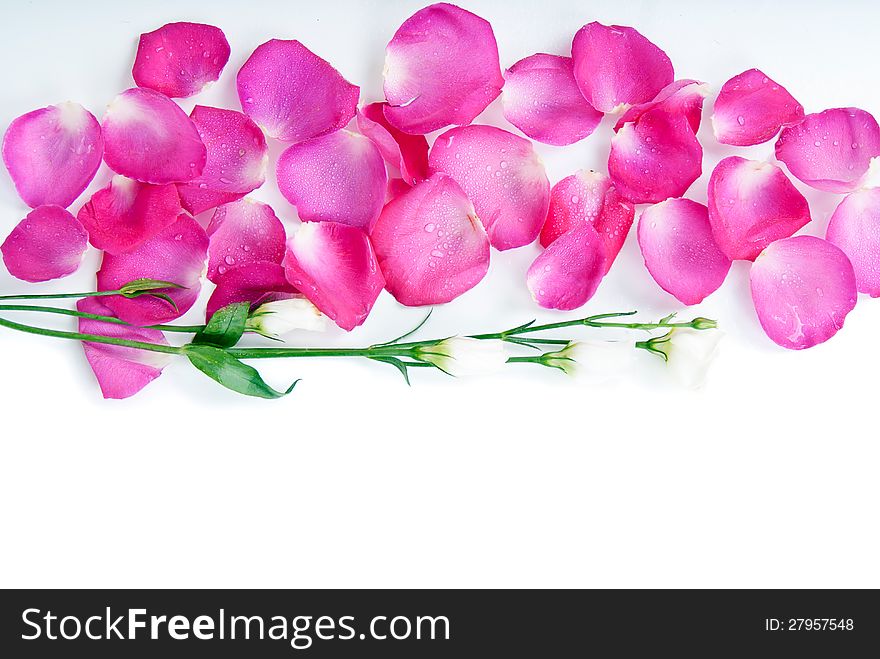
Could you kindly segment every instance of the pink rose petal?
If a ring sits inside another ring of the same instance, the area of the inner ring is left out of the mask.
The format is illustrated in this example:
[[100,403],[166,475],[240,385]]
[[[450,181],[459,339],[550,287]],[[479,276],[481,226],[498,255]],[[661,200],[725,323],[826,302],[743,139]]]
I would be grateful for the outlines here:
[[382,209],[386,193],[387,175],[384,161],[379,151],[369,138],[347,131],[336,132],[293,145],[283,152],[278,161],[276,170],[279,189],[286,199],[296,207],[300,219],[307,221],[329,221],[345,223],[369,231]]
[[473,203],[479,217],[488,233],[490,242],[496,249],[505,250],[529,244],[537,238],[548,211],[550,186],[543,164],[529,141],[496,127],[478,125],[450,129],[436,139],[429,156],[429,164],[432,172],[443,172],[455,179]]
[[622,105],[631,105],[650,101],[667,85],[673,82],[674,75],[672,63],[665,53],[633,28],[615,25],[605,26],[595,21],[581,28],[575,36],[572,45],[572,56],[574,63],[574,76],[583,95],[592,106],[602,112],[612,112]]
[[731,261],[719,249],[713,237],[706,206],[690,200],[681,198],[667,200],[645,210],[640,217],[638,228],[638,240],[647,269],[658,284],[685,305],[697,304],[721,286],[731,266]]
[[537,257],[528,270],[527,275],[527,286],[533,298],[541,307],[562,310],[572,310],[583,306],[595,293],[606,271],[604,247],[598,234],[591,224],[582,224],[562,235]]
[[248,199],[243,199],[217,208],[207,228],[207,234],[209,238],[208,263],[208,280],[215,281],[232,267],[257,262],[267,262],[280,264],[284,256],[286,236],[284,227],[269,205]]
[[718,163],[710,178],[708,189],[709,217],[715,239],[720,249],[731,259],[754,260],[761,251],[775,240],[791,236],[810,221],[810,210],[806,200],[788,179],[782,170],[774,165],[731,156]]
[[248,263],[243,265],[231,267],[222,274],[218,274],[215,281],[216,287],[208,301],[206,309],[206,320],[210,319],[216,311],[230,304],[241,302],[248,302],[252,305],[258,305],[272,297],[290,296],[298,291],[285,278],[285,269],[278,263],[261,261]]
[[857,190],[845,197],[834,212],[828,225],[826,239],[841,249],[851,261],[855,273],[858,291],[874,297],[880,297],[880,188]]
[[388,164],[398,169],[402,177],[410,186],[428,178],[428,143],[423,135],[410,135],[399,130],[390,124],[385,117],[384,110],[388,106],[384,103],[373,103],[363,107],[357,114],[358,131],[373,141]]
[[422,134],[448,126],[469,124],[498,96],[504,83],[500,68],[497,44],[490,24],[481,18],[453,4],[437,3],[420,10],[405,21],[393,36],[386,49],[384,77],[384,93],[389,106],[384,109],[389,122],[408,134]]
[[94,177],[100,165],[104,147],[100,124],[94,116],[78,104],[69,102],[32,111],[13,120],[5,134],[2,146],[3,161],[22,200],[30,206],[55,205],[66,208],[82,193]]
[[727,81],[723,86],[715,102],[712,122],[716,139],[723,144],[746,146],[758,144],[768,141],[783,127],[795,125],[804,119],[803,108],[786,89],[757,69],[749,69]]
[[572,144],[588,136],[596,129],[602,118],[602,113],[593,108],[583,97],[574,78],[572,58],[539,53],[520,60],[505,72],[505,84],[502,97],[505,118],[529,137],[543,143],[560,146]]
[[407,192],[413,187],[401,178],[393,178],[389,180],[388,185],[386,190],[385,203],[389,203],[390,201]]
[[209,84],[217,81],[230,56],[230,47],[222,31],[214,26],[196,23],[179,22],[165,25],[152,32],[141,34],[132,73],[135,83],[140,87],[146,87],[171,97],[189,97],[201,91]]
[[197,105],[189,115],[207,149],[207,160],[202,174],[189,182],[177,185],[183,207],[190,213],[195,215],[240,198],[261,186],[265,182],[268,159],[268,150],[264,134],[246,115],[235,111]]
[[190,181],[202,173],[206,161],[207,151],[194,124],[177,104],[161,93],[149,89],[133,88],[120,93],[109,105],[102,124],[105,143],[104,160],[114,172],[144,182],[158,184]]
[[88,234],[79,221],[62,207],[46,205],[35,208],[13,229],[0,248],[4,262],[9,272],[16,278],[31,282],[41,282],[70,275],[78,269],[88,243]]
[[854,308],[857,297],[856,280],[853,268],[843,251],[829,242],[813,236],[796,236],[776,241],[767,247],[757,258],[751,268],[750,277],[752,296],[760,323],[769,337],[780,346],[792,349],[808,348],[828,340],[843,326],[846,315]]
[[90,242],[96,247],[112,254],[119,254],[133,249],[177,221],[181,208],[177,190],[173,184],[155,185],[140,182],[116,174],[111,180],[107,187],[95,192],[90,199],[79,211],[77,217],[88,232]]
[[[123,399],[134,395],[159,376],[163,368],[170,363],[172,355],[133,348],[99,343],[83,342],[83,349],[105,399]],[[169,345],[161,331],[82,318],[79,321],[79,332],[88,334],[162,345]],[[113,312],[96,298],[83,298],[76,305],[80,312],[113,317]]]
[[708,93],[707,85],[698,81],[687,79],[683,79],[672,82],[662,89],[652,101],[631,106],[620,117],[614,127],[616,133],[624,124],[633,122],[648,111],[658,106],[673,114],[682,114],[686,116],[694,134],[698,131],[701,123],[703,102]]
[[872,157],[880,156],[880,128],[872,115],[858,108],[837,108],[806,116],[802,123],[783,129],[775,147],[776,157],[785,164],[793,175],[805,183],[817,189],[830,192],[843,193],[851,191],[858,187],[861,178],[867,171]]
[[448,302],[472,288],[484,278],[489,266],[489,241],[472,204],[456,182],[445,174],[438,173],[395,199],[385,207],[371,234],[371,239],[389,292],[401,303],[408,306],[430,305]]
[[273,39],[257,47],[239,71],[237,78],[238,95],[244,112],[269,136],[287,142],[297,142],[330,133],[343,128],[355,115],[360,88],[348,82],[327,62],[313,53],[298,41]]
[[150,325],[168,322],[184,314],[196,302],[200,289],[200,278],[203,272],[207,255],[208,239],[205,232],[197,222],[186,214],[182,214],[177,221],[130,252],[115,255],[105,252],[101,268],[97,274],[98,291],[115,290],[136,279],[147,278],[176,283],[187,288],[164,290],[175,302],[177,309],[165,301],[146,296],[129,299],[118,295],[103,298],[104,304],[112,310],[118,318],[135,325]]
[[329,222],[302,223],[300,228],[288,242],[286,255],[283,263],[288,281],[301,292],[323,313],[345,330],[351,330],[364,322],[385,284],[384,279],[368,237],[361,229],[344,224]]

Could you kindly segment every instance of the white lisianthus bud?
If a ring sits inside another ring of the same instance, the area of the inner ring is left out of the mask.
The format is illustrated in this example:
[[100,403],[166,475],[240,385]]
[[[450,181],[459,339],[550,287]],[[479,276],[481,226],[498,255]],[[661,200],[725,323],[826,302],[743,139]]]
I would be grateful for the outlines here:
[[251,313],[246,324],[246,330],[260,334],[269,338],[277,339],[294,330],[324,331],[327,326],[327,319],[310,301],[303,297],[294,297],[264,303]]
[[423,346],[418,349],[418,359],[431,364],[450,375],[462,377],[493,373],[501,369],[507,361],[508,355],[503,342],[499,340],[485,340],[463,337],[452,337],[436,344]]
[[605,380],[620,376],[634,361],[635,352],[633,343],[622,341],[584,341],[570,343],[560,351],[546,355],[543,362],[545,365],[560,369],[569,375],[584,376],[590,379]]
[[704,385],[709,368],[718,351],[718,345],[724,334],[717,330],[697,330],[686,328],[675,328],[663,337],[656,337],[640,344],[648,350],[665,356],[669,370],[677,380],[687,387],[697,389]]

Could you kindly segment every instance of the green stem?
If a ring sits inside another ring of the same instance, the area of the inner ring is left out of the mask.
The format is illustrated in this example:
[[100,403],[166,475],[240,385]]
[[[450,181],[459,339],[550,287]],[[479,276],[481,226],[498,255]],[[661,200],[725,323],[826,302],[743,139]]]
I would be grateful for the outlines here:
[[120,290],[113,291],[109,291],[82,293],[45,294],[14,295],[0,296],[0,300],[35,300],[58,299],[78,299],[88,297],[104,297],[122,294]]
[[540,325],[529,324],[501,332],[473,335],[469,337],[484,340],[495,339],[504,340],[524,334],[540,332],[577,326],[582,326],[596,328],[618,328],[649,331],[663,328],[686,327],[693,327],[693,321],[675,323],[664,321],[649,323],[638,322],[628,323],[602,320],[606,318],[629,316],[637,312],[627,312],[600,314],[584,318]]
[[[69,316],[94,320],[113,324],[131,326],[132,325],[120,319],[114,317],[88,313],[69,309],[32,305],[0,305],[0,311],[31,311]],[[167,332],[190,333],[198,333],[204,329],[204,325],[187,326],[171,325],[160,325],[147,326],[148,329],[154,329]]]

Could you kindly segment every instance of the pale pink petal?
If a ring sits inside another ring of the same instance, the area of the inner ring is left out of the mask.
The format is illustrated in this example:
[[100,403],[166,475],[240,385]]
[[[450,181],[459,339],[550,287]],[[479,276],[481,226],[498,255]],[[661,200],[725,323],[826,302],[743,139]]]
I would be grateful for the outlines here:
[[504,83],[500,68],[497,44],[490,24],[482,18],[452,4],[438,3],[419,10],[402,24],[387,46],[384,73],[384,93],[389,106],[384,109],[389,122],[408,134],[422,134],[448,126],[468,124],[498,96]]
[[189,97],[201,91],[209,84],[217,81],[230,56],[230,47],[222,31],[218,27],[197,23],[179,22],[165,25],[152,32],[141,34],[132,73],[135,83],[140,87],[146,87],[171,97]]
[[232,267],[257,262],[281,263],[285,252],[286,233],[283,225],[269,205],[248,199],[244,199],[217,207],[207,228],[207,234],[209,238],[208,263],[208,279],[214,281]]
[[13,229],[0,248],[4,262],[9,272],[16,278],[31,282],[41,282],[70,275],[78,269],[88,244],[88,234],[80,222],[67,211],[59,206],[46,205],[35,208]]
[[775,241],[761,253],[751,267],[750,276],[752,296],[760,323],[767,334],[777,344],[789,349],[804,349],[826,341],[842,328],[846,315],[854,308],[857,297],[856,281],[853,268],[843,251],[829,242],[813,236],[797,236]]
[[636,122],[625,124],[613,138],[608,164],[609,174],[619,193],[625,198],[635,203],[656,203],[671,197],[681,197],[701,173],[702,148],[696,138],[686,115],[669,112],[662,107],[656,107],[641,115]]
[[474,125],[450,129],[437,138],[430,153],[429,161],[431,172],[443,172],[455,179],[473,203],[479,217],[488,233],[490,242],[496,249],[505,250],[526,245],[534,241],[540,232],[548,210],[550,185],[542,162],[535,152],[530,141],[496,127],[480,125]]
[[385,284],[384,279],[368,237],[361,229],[344,224],[329,222],[304,223],[289,241],[283,264],[286,271],[287,280],[317,307],[322,312],[344,329],[351,330],[364,322]]
[[237,77],[237,89],[243,111],[269,136],[286,142],[296,142],[327,134],[343,128],[355,115],[360,88],[350,83],[327,62],[313,53],[299,41],[272,39],[258,47],[241,68]]
[[279,189],[286,199],[296,207],[300,219],[307,221],[334,221],[369,230],[378,217],[384,203],[387,183],[387,175],[384,161],[379,151],[369,138],[344,130],[293,145],[283,152],[278,161],[276,172]]
[[667,85],[673,82],[674,76],[672,63],[665,53],[633,28],[615,25],[605,26],[595,21],[581,28],[575,36],[572,45],[572,56],[574,63],[574,76],[583,95],[592,106],[602,112],[612,112],[622,105],[631,105],[650,101]]
[[202,173],[208,153],[194,124],[178,105],[163,94],[149,89],[134,88],[122,92],[109,105],[102,124],[105,143],[104,160],[114,172],[140,181],[157,184],[190,181]]
[[859,292],[866,293],[873,297],[880,297],[880,188],[857,190],[845,197],[834,212],[827,228],[826,239],[840,248],[849,257],[854,269]]
[[96,118],[79,104],[68,102],[32,111],[13,120],[5,134],[2,146],[3,161],[22,200],[30,206],[53,205],[68,207],[85,189],[94,177],[100,165],[104,148],[101,128]]
[[698,304],[708,295],[718,289],[723,282],[731,266],[731,261],[719,249],[713,237],[706,206],[690,200],[681,198],[667,200],[645,210],[640,217],[638,228],[638,240],[647,269],[658,284],[685,305]]
[[662,89],[652,101],[631,106],[623,113],[614,126],[614,131],[618,132],[624,124],[633,122],[648,111],[659,106],[668,112],[675,114],[682,114],[686,116],[693,132],[696,134],[699,129],[701,123],[703,102],[708,93],[708,86],[698,81],[687,79],[683,79],[672,82]]
[[527,275],[527,286],[534,300],[542,307],[563,310],[571,310],[581,307],[594,295],[606,271],[604,248],[598,234],[591,224],[582,224],[562,235],[537,257],[528,270]]
[[727,81],[722,87],[715,102],[712,122],[716,139],[723,144],[746,146],[763,143],[775,136],[780,128],[795,125],[804,119],[803,108],[786,89],[757,69],[749,69]]
[[[108,344],[83,342],[83,349],[105,399],[123,399],[134,395],[159,376],[164,368],[172,359],[173,355]],[[82,318],[79,322],[79,333],[116,338],[160,345],[169,345],[161,331]],[[112,317],[114,312],[94,297],[81,299],[76,306],[80,312]]]
[[593,108],[583,97],[574,78],[572,58],[539,53],[520,60],[505,72],[505,84],[502,96],[505,118],[529,137],[543,143],[560,146],[572,144],[588,136],[596,129],[602,118],[602,113]]
[[448,302],[469,290],[482,280],[488,270],[490,249],[487,235],[469,199],[453,179],[439,172],[395,199],[385,207],[370,236],[389,292],[401,303],[408,306],[430,305]]
[[208,301],[206,308],[206,317],[208,321],[216,311],[230,304],[248,302],[252,305],[257,305],[271,298],[290,296],[298,291],[285,278],[285,270],[280,264],[271,262],[251,262],[243,265],[231,267],[215,279],[216,287]]
[[843,193],[851,191],[858,187],[861,178],[867,171],[872,157],[880,156],[880,128],[874,117],[868,112],[855,108],[837,108],[806,116],[802,123],[783,129],[775,147],[776,157],[785,164],[793,175],[805,183],[817,189],[830,192]]
[[413,135],[402,132],[390,124],[384,114],[387,103],[373,103],[363,107],[357,114],[357,124],[360,132],[373,141],[388,164],[398,169],[402,177],[410,186],[428,178],[428,143],[423,135]]
[[119,254],[133,249],[177,221],[182,209],[176,188],[173,184],[157,185],[142,183],[116,174],[111,180],[107,187],[95,192],[90,199],[79,211],[77,217],[89,233],[89,241],[96,247],[112,254]]
[[180,289],[169,289],[165,291],[176,303],[177,309],[169,303],[146,295],[130,299],[118,295],[102,298],[105,304],[121,319],[136,325],[149,325],[168,322],[188,311],[197,299],[200,289],[200,278],[204,270],[207,255],[208,239],[205,232],[197,222],[186,214],[182,214],[177,221],[131,251],[116,256],[105,252],[101,268],[97,275],[98,291],[115,290],[136,279],[147,278],[176,283],[186,288]]
[[810,221],[810,211],[807,201],[794,186],[781,169],[769,163],[752,161],[732,155],[718,163],[710,178],[708,189],[708,201],[709,217],[717,245],[731,259],[754,260],[757,255],[772,242],[792,235]]
[[202,174],[190,182],[177,184],[183,208],[195,215],[240,198],[261,186],[265,182],[268,159],[268,150],[264,134],[246,115],[235,111],[197,105],[190,115],[207,150],[207,160]]

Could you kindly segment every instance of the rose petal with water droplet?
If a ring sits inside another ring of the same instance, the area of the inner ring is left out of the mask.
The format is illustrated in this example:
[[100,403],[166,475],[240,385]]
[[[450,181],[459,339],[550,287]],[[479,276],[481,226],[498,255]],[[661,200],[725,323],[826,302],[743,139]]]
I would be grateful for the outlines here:
[[363,107],[357,114],[358,129],[362,134],[372,140],[388,164],[398,169],[402,177],[410,186],[426,179],[428,175],[428,144],[424,135],[410,135],[399,130],[390,124],[385,117],[384,110],[388,106],[384,103],[373,103]]
[[527,286],[534,300],[544,308],[564,310],[572,310],[583,306],[595,293],[606,271],[604,246],[598,234],[591,224],[582,224],[562,235],[537,257],[528,270],[527,275]]
[[207,228],[207,234],[209,238],[208,263],[208,279],[216,282],[217,278],[231,267],[257,262],[268,262],[280,264],[284,256],[286,236],[284,227],[270,206],[261,202],[248,199],[244,199],[217,207]]
[[80,222],[61,206],[46,205],[35,208],[13,229],[0,248],[4,262],[10,274],[19,279],[30,282],[41,282],[70,275],[78,269],[88,243],[88,234]]
[[775,136],[780,128],[795,125],[804,119],[803,108],[786,89],[757,69],[749,69],[725,82],[715,102],[712,123],[716,139],[723,144],[746,146],[763,143]]
[[662,89],[652,101],[631,106],[620,116],[614,127],[616,133],[624,124],[633,122],[649,110],[659,106],[669,113],[685,115],[695,135],[699,129],[701,122],[703,102],[708,93],[708,87],[705,83],[688,79],[683,79],[672,82]]
[[853,266],[859,292],[868,294],[872,297],[880,297],[880,188],[870,188],[856,191],[846,196],[837,207],[832,216],[827,229],[826,239],[844,252],[850,260]]
[[230,267],[215,278],[216,287],[208,301],[206,308],[206,321],[210,319],[216,311],[230,304],[248,301],[254,307],[266,301],[291,297],[297,293],[297,289],[287,281],[284,268],[279,263],[260,261]]

